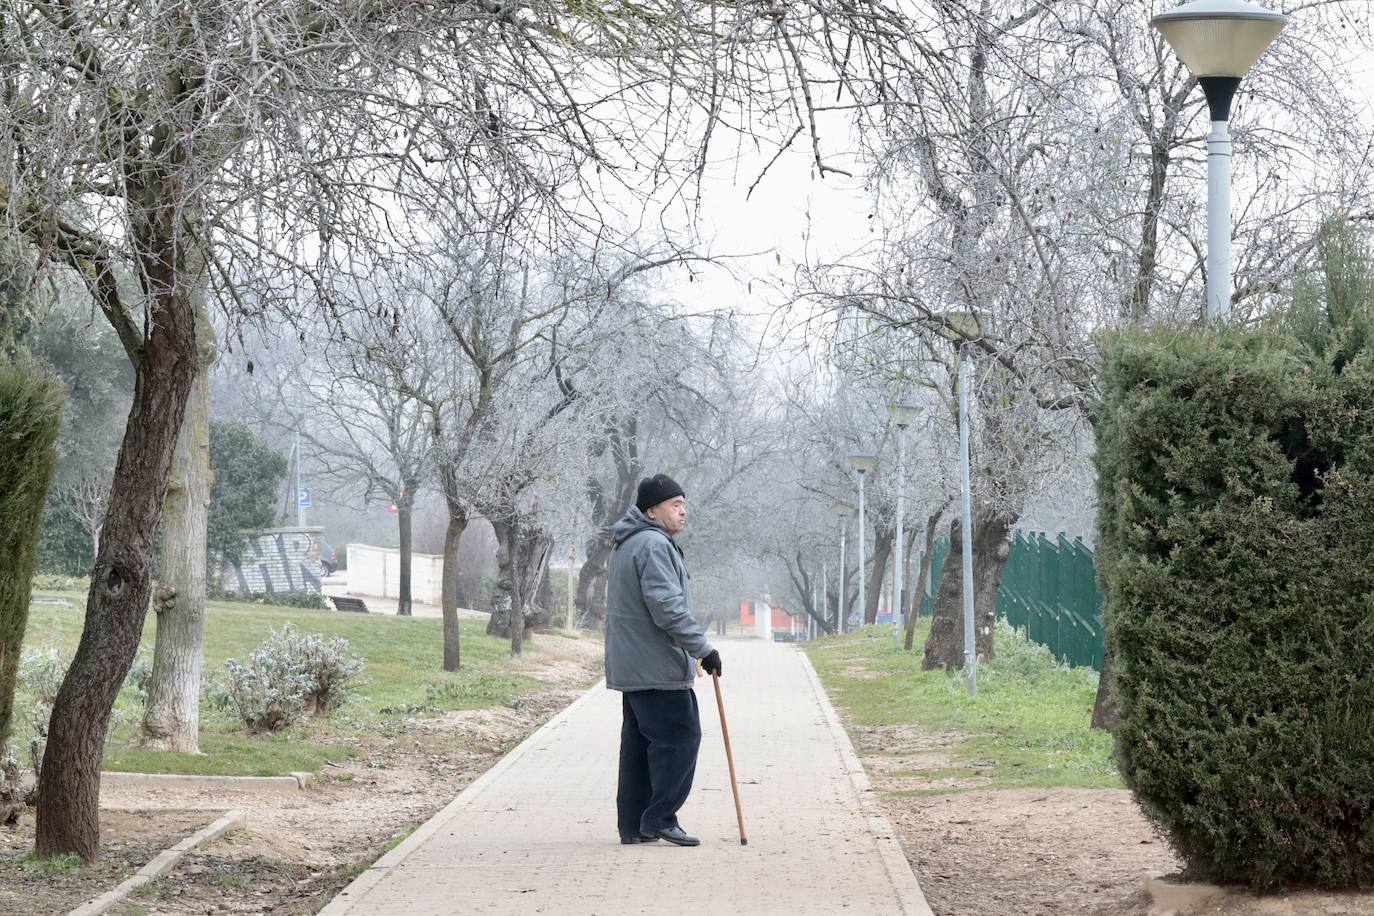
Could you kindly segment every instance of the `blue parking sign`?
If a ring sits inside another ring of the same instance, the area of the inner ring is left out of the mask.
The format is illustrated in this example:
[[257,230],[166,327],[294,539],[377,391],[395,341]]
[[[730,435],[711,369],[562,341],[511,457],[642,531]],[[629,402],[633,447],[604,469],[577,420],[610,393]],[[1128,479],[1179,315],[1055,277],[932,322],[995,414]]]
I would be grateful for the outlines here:
[[309,488],[298,488],[298,508],[312,508],[311,496],[311,492]]

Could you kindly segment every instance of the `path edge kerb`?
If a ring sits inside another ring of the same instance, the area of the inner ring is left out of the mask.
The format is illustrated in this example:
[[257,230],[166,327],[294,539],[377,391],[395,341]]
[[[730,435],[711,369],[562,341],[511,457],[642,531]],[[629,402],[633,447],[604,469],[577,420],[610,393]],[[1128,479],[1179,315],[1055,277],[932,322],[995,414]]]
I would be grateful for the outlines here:
[[874,794],[869,778],[832,703],[806,652],[798,648],[805,672],[817,697],[837,748],[841,756],[879,852],[883,866],[896,892],[903,912],[912,916],[933,916],[917,878],[897,838],[897,834]]
[[470,784],[442,809],[418,827],[396,847],[380,857],[352,882],[346,886],[316,916],[339,916],[348,912],[354,899],[381,880],[388,870],[400,864],[461,811],[470,804],[511,766],[529,752],[545,732],[557,727],[606,686],[603,677],[564,709],[533,732]]

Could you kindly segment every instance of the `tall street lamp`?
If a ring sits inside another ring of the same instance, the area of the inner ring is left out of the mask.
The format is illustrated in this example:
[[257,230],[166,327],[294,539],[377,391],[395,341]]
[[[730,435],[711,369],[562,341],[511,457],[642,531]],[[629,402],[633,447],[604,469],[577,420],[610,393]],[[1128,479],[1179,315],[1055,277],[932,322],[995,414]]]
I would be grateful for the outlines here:
[[840,504],[835,507],[835,512],[840,518],[839,576],[837,584],[836,635],[842,635],[844,631],[844,609],[846,598],[846,562],[845,557],[847,526],[847,521],[851,511],[847,505]]
[[1207,318],[1227,317],[1231,295],[1231,204],[1230,199],[1231,143],[1228,125],[1232,100],[1241,80],[1288,22],[1288,17],[1243,0],[1196,0],[1155,16],[1151,22],[1201,84],[1210,109],[1211,129],[1208,140]]
[[858,537],[859,548],[858,563],[858,597],[861,620],[866,617],[865,546],[866,542],[865,499],[865,474],[872,469],[876,462],[876,456],[869,453],[856,453],[848,456],[849,465],[859,474]]
[[893,618],[893,646],[900,646],[903,618],[905,609],[904,596],[905,577],[904,556],[904,494],[905,472],[905,430],[916,418],[919,409],[914,405],[903,401],[889,403],[889,411],[898,428],[897,443],[898,450],[896,532],[894,562],[896,584],[894,590],[896,597]]
[[970,696],[976,695],[976,676],[977,662],[973,591],[973,558],[972,536],[968,390],[969,386],[969,360],[963,352],[968,342],[979,339],[982,334],[980,315],[976,310],[946,312],[942,317],[945,322],[956,335],[953,340],[957,365],[957,373],[961,499],[962,598],[964,624],[965,689]]

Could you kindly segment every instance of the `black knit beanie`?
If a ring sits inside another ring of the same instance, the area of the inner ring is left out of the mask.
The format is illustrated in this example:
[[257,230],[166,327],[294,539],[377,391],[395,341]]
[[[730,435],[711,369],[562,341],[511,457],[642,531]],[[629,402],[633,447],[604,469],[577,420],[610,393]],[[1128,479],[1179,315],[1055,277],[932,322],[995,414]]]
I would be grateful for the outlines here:
[[686,496],[683,488],[671,478],[662,473],[642,479],[639,483],[635,505],[642,513],[662,502],[669,500],[678,496]]

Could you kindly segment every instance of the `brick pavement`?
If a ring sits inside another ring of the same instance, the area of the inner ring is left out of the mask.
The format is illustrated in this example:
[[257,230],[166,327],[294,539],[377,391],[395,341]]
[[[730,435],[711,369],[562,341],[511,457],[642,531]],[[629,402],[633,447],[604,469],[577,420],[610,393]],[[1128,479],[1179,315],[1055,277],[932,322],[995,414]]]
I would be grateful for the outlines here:
[[646,913],[819,914],[930,914],[928,906],[847,738],[805,655],[794,647],[751,640],[720,641],[726,672],[722,684],[749,844],[740,847],[714,695],[709,678],[697,681],[703,728],[702,750],[693,795],[679,816],[685,828],[703,838],[700,848],[677,848],[662,842],[622,847],[616,834],[614,800],[620,709],[620,695],[599,685],[530,737],[390,853],[385,854],[322,911],[322,916],[373,916],[471,913],[582,916]]

